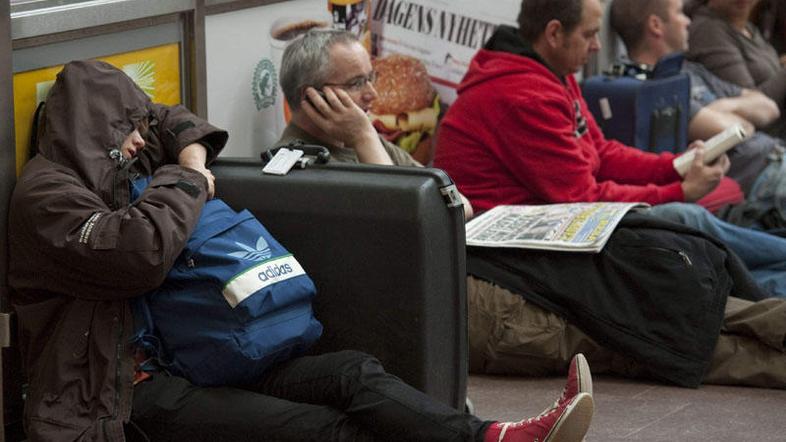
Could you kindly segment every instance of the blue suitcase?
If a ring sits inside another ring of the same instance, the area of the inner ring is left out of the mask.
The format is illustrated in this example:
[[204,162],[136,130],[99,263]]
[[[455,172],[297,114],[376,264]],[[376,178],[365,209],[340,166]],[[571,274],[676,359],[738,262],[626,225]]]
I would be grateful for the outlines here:
[[610,74],[599,75],[586,79],[582,85],[583,94],[590,110],[605,136],[646,151],[657,152],[667,151],[680,152],[686,148],[690,97],[690,80],[688,75],[680,72],[682,61],[682,55],[675,55],[661,62],[651,71],[629,65]]

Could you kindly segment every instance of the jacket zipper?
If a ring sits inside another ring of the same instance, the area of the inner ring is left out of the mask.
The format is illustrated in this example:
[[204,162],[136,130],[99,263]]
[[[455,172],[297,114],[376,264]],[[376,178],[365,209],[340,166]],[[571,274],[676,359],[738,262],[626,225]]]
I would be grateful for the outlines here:
[[117,198],[118,186],[119,171],[122,170],[123,161],[122,152],[118,149],[113,149],[109,151],[109,157],[116,162],[112,179],[111,200],[111,210],[117,210],[118,208]]
[[123,340],[124,322],[125,309],[122,309],[118,317],[118,325],[119,329],[117,337],[116,350],[115,390],[115,394],[112,418],[113,421],[117,420],[119,413],[120,415],[121,409],[122,383],[121,374],[124,344]]
[[658,250],[671,253],[675,253],[679,255],[685,264],[689,266],[693,266],[692,260],[690,258],[684,251],[680,250],[675,250],[667,248],[659,247],[649,247],[655,250]]
[[[117,210],[122,206],[118,200],[118,194],[124,189],[120,186],[125,186],[126,192],[129,192],[129,172],[132,165],[136,162],[137,158],[132,158],[134,159],[121,161],[115,168],[112,182],[111,203],[112,210]],[[111,151],[110,157],[115,158],[114,151]],[[123,204],[128,204],[128,197]]]
[[117,199],[118,189],[119,174],[119,170],[115,170],[115,172],[113,178],[112,195],[111,193],[112,201],[112,210],[117,210],[118,208],[118,203]]
[[119,330],[118,330],[116,343],[115,347],[116,351],[115,359],[116,365],[115,371],[114,388],[113,408],[111,416],[104,416],[100,418],[103,434],[108,434],[107,426],[109,422],[113,422],[118,418],[122,392],[121,391],[121,375],[123,348],[123,318],[124,312],[121,308],[121,313],[116,316]]

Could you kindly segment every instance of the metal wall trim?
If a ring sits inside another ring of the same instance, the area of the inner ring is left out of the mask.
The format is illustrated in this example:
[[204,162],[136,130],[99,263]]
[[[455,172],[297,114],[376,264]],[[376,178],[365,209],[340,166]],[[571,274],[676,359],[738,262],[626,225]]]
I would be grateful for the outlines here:
[[193,12],[186,15],[184,30],[185,35],[184,42],[184,58],[183,63],[184,69],[183,86],[187,89],[187,93],[183,95],[188,97],[187,105],[197,116],[207,119],[207,68],[205,44],[205,11],[204,0],[196,0],[195,8]]
[[11,36],[13,40],[29,38],[49,34],[59,33],[152,17],[190,11],[194,9],[195,0],[93,0],[63,5],[53,6],[30,10],[22,10],[11,13]]
[[[10,12],[8,1],[0,1],[0,117],[0,160],[0,311],[5,319],[8,315],[4,313],[10,311],[10,307],[7,278],[8,262],[7,225],[8,211],[11,193],[15,182],[15,158],[13,96],[11,60]],[[6,379],[3,375],[4,370],[0,374],[0,420],[0,442],[5,442],[5,407]],[[10,333],[4,333],[7,329],[3,328],[3,344],[10,343]],[[2,357],[4,352],[0,351],[0,366],[3,365]]]
[[65,63],[72,60],[93,58],[120,52],[125,52],[170,43],[182,42],[182,27],[176,15],[171,22],[125,31],[116,30],[109,34],[84,36],[78,35],[73,35],[66,39],[59,34],[60,38],[52,42],[45,42],[37,41],[37,45],[21,48],[14,42],[13,61],[13,73],[28,71]]
[[283,2],[288,0],[205,0],[205,4],[206,8],[205,13],[207,15],[212,15],[244,9],[268,5]]
[[13,40],[12,47],[14,51],[31,47],[36,47],[56,43],[71,41],[79,39],[108,34],[117,33],[156,26],[169,23],[178,23],[182,14],[173,14],[171,15],[152,17],[125,22],[80,29]]
[[0,176],[0,311],[6,312],[10,310],[7,287],[7,256],[8,251],[7,236],[7,216],[11,192],[15,183],[16,174],[15,169],[15,150],[13,91],[11,39],[9,31],[9,2],[0,0],[0,117]]

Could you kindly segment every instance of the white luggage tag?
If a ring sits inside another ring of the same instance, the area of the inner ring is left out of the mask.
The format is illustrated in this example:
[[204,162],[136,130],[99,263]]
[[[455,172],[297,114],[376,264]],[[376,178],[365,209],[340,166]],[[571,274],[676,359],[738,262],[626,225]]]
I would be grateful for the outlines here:
[[291,150],[286,148],[280,148],[269,162],[263,167],[263,173],[277,175],[286,175],[305,153],[302,150],[296,149]]

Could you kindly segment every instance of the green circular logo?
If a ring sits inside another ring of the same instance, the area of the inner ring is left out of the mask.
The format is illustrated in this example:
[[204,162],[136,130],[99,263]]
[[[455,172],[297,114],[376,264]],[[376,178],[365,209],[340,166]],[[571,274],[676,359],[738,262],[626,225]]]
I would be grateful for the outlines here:
[[271,59],[263,58],[256,66],[253,77],[252,92],[258,112],[275,104],[277,91],[277,76],[275,67]]

